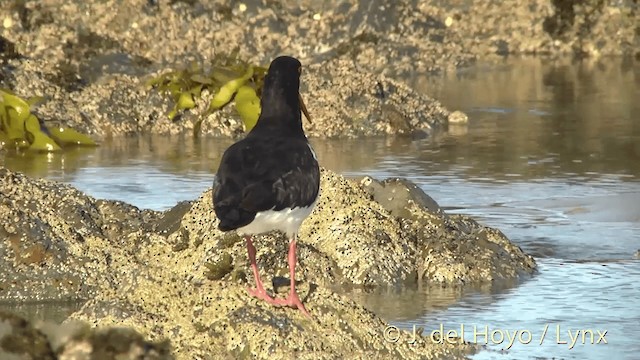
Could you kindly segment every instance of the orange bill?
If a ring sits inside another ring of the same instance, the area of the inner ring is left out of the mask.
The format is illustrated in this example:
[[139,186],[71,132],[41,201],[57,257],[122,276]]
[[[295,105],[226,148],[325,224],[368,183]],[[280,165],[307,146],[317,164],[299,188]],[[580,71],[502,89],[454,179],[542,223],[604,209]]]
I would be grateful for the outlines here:
[[299,93],[299,101],[301,109],[307,120],[311,123],[312,123],[312,121],[309,114],[305,104],[304,103],[301,95]]

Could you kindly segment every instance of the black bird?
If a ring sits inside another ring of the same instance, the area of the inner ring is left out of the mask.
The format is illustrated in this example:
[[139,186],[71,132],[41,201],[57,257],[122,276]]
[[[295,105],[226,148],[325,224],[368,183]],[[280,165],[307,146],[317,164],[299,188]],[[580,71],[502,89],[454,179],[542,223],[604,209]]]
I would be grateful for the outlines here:
[[[249,293],[274,305],[296,307],[309,317],[308,312],[300,300],[295,289],[296,239],[299,228],[304,219],[310,215],[318,198],[320,177],[317,159],[303,131],[301,112],[311,121],[299,93],[301,64],[296,58],[281,56],[272,61],[265,77],[261,100],[261,113],[256,125],[245,138],[232,145],[224,152],[216,178],[216,185],[213,194],[214,209],[219,221],[219,228],[222,232],[235,230],[245,238],[256,285],[256,289],[249,289]],[[288,256],[290,279],[290,293],[286,299],[276,299],[267,293],[260,278],[255,256],[256,252],[250,236],[269,232],[276,229],[286,234],[290,241]]]

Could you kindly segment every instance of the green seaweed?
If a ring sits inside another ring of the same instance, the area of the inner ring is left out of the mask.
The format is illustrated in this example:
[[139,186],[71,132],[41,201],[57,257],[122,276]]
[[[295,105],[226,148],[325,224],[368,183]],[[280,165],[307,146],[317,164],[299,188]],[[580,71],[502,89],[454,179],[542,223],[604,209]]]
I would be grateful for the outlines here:
[[228,274],[233,270],[233,259],[229,253],[224,252],[216,262],[208,262],[204,264],[208,270],[205,275],[209,280],[219,280]]
[[18,151],[25,150],[51,152],[61,150],[63,146],[72,145],[83,145],[96,146],[95,142],[87,136],[67,127],[48,128],[31,112],[32,108],[43,101],[43,97],[33,97],[26,99],[21,98],[9,90],[0,88],[0,148],[6,148]]
[[224,234],[220,240],[219,241],[219,246],[223,248],[232,248],[235,244],[240,242],[243,240],[241,236],[234,232],[229,232],[225,234]]
[[219,56],[215,58],[208,69],[195,63],[183,69],[166,72],[147,81],[147,86],[154,88],[161,93],[172,98],[174,105],[168,114],[169,120],[176,121],[184,111],[195,108],[198,100],[205,89],[212,95],[207,108],[200,119],[195,121],[193,133],[195,138],[200,134],[202,124],[208,115],[223,108],[229,103],[234,102],[236,110],[244,124],[246,132],[250,130],[256,123],[260,113],[260,102],[259,98],[266,72],[266,67],[254,65],[238,59],[237,52],[235,54]]

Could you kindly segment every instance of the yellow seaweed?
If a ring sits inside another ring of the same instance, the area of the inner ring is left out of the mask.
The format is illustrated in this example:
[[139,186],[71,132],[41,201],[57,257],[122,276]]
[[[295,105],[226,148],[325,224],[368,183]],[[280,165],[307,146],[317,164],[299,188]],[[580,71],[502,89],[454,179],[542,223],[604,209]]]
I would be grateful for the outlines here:
[[41,96],[34,96],[29,98],[25,101],[28,103],[30,109],[44,102],[45,100],[45,98]]
[[[2,97],[0,97],[0,124],[4,130],[3,133],[9,133],[8,132],[10,127],[9,122],[9,117],[4,105],[4,101]],[[5,135],[7,135],[9,138],[8,134]]]
[[63,145],[71,145],[69,144],[88,146],[97,146],[96,142],[88,136],[81,133],[71,128],[67,127],[58,126],[56,127],[48,128],[52,138],[59,144]]
[[0,131],[0,148],[4,148],[6,146],[10,143],[10,138],[4,132]]
[[240,87],[244,85],[253,75],[253,66],[249,66],[244,74],[240,77],[229,81],[223,85],[217,93],[216,93],[211,101],[208,112],[211,112],[219,109],[225,105],[230,102],[234,95]]
[[11,108],[6,109],[6,116],[3,121],[4,128],[6,132],[10,139],[18,139],[23,137],[24,129],[24,124],[26,119],[29,115],[28,112],[26,118],[21,111],[20,114],[15,108]]
[[237,112],[242,120],[246,131],[251,130],[257,121],[260,111],[260,98],[265,75],[267,71],[267,67],[253,65],[239,59],[236,52],[229,55],[222,55],[216,56],[207,71],[193,62],[190,67],[179,70],[173,70],[146,81],[147,85],[151,86],[164,95],[170,95],[174,103],[168,114],[169,119],[174,120],[181,111],[191,109],[196,106],[198,99],[202,97],[202,90],[207,89],[209,93],[213,94],[205,112],[194,121],[193,134],[197,138],[201,129],[203,121],[213,112],[222,108],[233,101]]
[[195,98],[200,97],[203,86],[203,84],[200,84],[190,89],[190,93],[194,95],[192,96]]
[[[0,146],[10,148],[16,150],[27,149],[39,151],[56,151],[61,150],[60,145],[67,143],[71,144],[96,145],[94,141],[87,136],[79,133],[72,129],[67,129],[67,140],[52,139],[47,133],[51,132],[31,113],[31,108],[44,101],[45,97],[35,96],[24,100],[11,91],[7,89],[0,88]],[[53,134],[57,133],[54,128]]]
[[191,74],[190,80],[196,83],[208,85],[213,85],[214,83],[215,82],[211,79],[201,74],[193,74],[192,76]]
[[234,101],[236,109],[244,124],[246,132],[249,132],[256,124],[261,111],[260,100],[258,97],[254,88],[247,85],[242,85],[237,91]]
[[194,108],[196,104],[194,98],[194,94],[190,91],[186,92],[182,92],[173,108],[168,115],[169,120],[173,120],[179,111],[186,110]]
[[3,102],[5,107],[9,107],[9,110],[13,109],[15,112],[14,118],[20,122],[24,122],[28,117],[30,113],[30,107],[29,103],[22,99],[8,92],[0,90],[0,94],[3,98]]
[[247,66],[240,67],[236,65],[232,67],[213,66],[213,70],[211,74],[211,78],[215,81],[220,84],[224,84],[235,79],[242,77],[246,71]]
[[61,150],[60,146],[52,139],[43,132],[42,131],[38,119],[33,115],[29,115],[25,123],[25,130],[30,134],[32,138],[31,145],[29,146],[29,150],[40,151],[46,151],[48,152]]
[[190,109],[194,107],[195,107],[195,103],[192,92],[183,92],[180,96],[177,105],[179,110],[180,109]]

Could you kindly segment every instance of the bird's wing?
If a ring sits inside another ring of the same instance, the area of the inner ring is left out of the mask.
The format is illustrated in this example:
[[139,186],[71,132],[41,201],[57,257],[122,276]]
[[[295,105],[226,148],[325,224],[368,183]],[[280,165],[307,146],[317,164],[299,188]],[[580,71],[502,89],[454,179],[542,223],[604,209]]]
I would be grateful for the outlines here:
[[274,139],[268,143],[252,141],[248,138],[233,145],[224,153],[218,173],[216,188],[213,195],[216,214],[220,218],[222,227],[233,228],[244,226],[253,220],[257,212],[273,209],[276,210],[311,205],[317,197],[319,185],[319,171],[317,162],[306,142],[280,139]]
[[290,151],[282,156],[287,158],[287,163],[291,164],[290,168],[285,172],[279,174],[279,175],[272,185],[272,191],[275,195],[276,205],[275,210],[280,210],[284,208],[305,207],[310,205],[316,200],[319,189],[319,170],[318,163],[310,147],[306,143],[295,151]]

